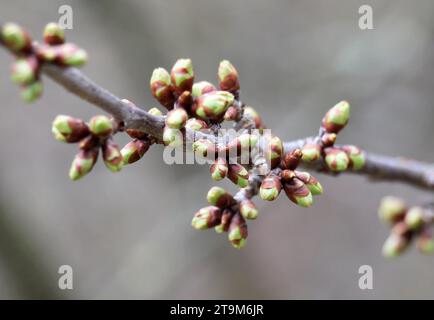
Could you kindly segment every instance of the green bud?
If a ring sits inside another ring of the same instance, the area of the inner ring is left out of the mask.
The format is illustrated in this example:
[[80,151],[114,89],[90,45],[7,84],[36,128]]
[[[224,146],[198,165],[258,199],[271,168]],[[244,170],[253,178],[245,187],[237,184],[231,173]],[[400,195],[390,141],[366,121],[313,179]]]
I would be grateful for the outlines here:
[[170,146],[174,148],[178,147],[183,145],[183,141],[184,139],[181,130],[175,129],[170,128],[166,126],[164,129],[163,134],[163,141],[166,146]]
[[295,174],[298,179],[305,183],[305,184],[312,194],[313,195],[319,195],[323,193],[323,189],[321,185],[316,178],[307,172],[303,172],[295,171]]
[[228,172],[228,166],[226,160],[222,158],[219,158],[215,160],[215,162],[211,165],[210,170],[211,176],[213,180],[218,181],[219,181],[225,178]]
[[21,52],[30,50],[31,46],[31,42],[30,38],[25,30],[20,26],[14,23],[6,23],[1,30],[1,37],[6,46],[11,50],[15,52]]
[[409,209],[405,215],[404,221],[410,230],[415,230],[421,227],[424,223],[425,210],[421,207],[413,207]]
[[228,234],[228,238],[234,248],[240,249],[244,247],[246,243],[246,239],[248,235],[248,231],[246,222],[243,217],[239,214],[238,213],[233,216],[229,226]]
[[203,119],[218,120],[222,119],[227,109],[233,104],[234,100],[234,96],[228,92],[224,91],[215,91],[203,95],[197,98],[195,104],[193,108],[197,116]]
[[57,23],[53,22],[51,22],[46,25],[43,32],[44,42],[50,45],[56,45],[63,44],[65,40],[65,36],[64,31]]
[[63,65],[68,66],[78,67],[84,65],[87,61],[88,57],[86,51],[82,49],[71,43],[66,43],[57,47],[58,52],[57,54],[59,62]]
[[243,116],[251,120],[255,124],[255,128],[260,129],[264,127],[262,121],[261,117],[259,115],[256,111],[255,109],[250,106],[246,106],[244,107]]
[[107,140],[103,146],[103,159],[106,166],[109,170],[113,172],[117,172],[121,170],[123,165],[123,160],[122,155],[117,144],[115,144],[111,139]]
[[175,100],[171,87],[171,81],[169,73],[163,68],[158,68],[153,71],[150,81],[150,88],[153,95],[160,103],[169,110],[173,109],[173,105]]
[[353,169],[354,170],[359,170],[363,168],[366,162],[366,157],[364,152],[359,148],[355,146],[349,145],[347,145],[342,147],[342,149],[348,156],[350,160],[350,162],[349,167]]
[[52,132],[56,140],[63,142],[72,143],[78,142],[90,134],[89,129],[85,122],[80,119],[78,119],[65,115],[58,115],[54,120],[52,126]]
[[311,191],[307,187],[304,182],[296,178],[289,182],[285,182],[283,185],[284,190],[288,198],[293,202],[298,205],[302,207],[309,207],[313,204],[313,200]]
[[303,155],[301,150],[299,149],[295,149],[285,154],[282,160],[281,167],[290,170],[293,170],[298,167],[298,166]]
[[195,154],[200,156],[202,157],[206,157],[215,155],[216,149],[216,145],[212,142],[207,139],[201,138],[193,143],[192,147]]
[[350,104],[346,101],[341,101],[329,110],[326,114],[322,121],[322,127],[328,132],[333,133],[337,133],[345,127],[348,122],[350,114]]
[[112,134],[114,129],[113,124],[113,122],[106,116],[102,115],[98,115],[93,117],[92,117],[89,122],[89,128],[92,134],[99,137],[106,137]]
[[268,145],[264,153],[265,154],[265,158],[270,162],[271,169],[273,169],[277,167],[280,163],[283,153],[283,144],[280,138],[276,136],[274,136],[269,140]]
[[318,160],[321,156],[321,146],[317,144],[313,143],[309,143],[309,144],[304,145],[302,149],[302,160],[306,162],[312,162]]
[[349,159],[347,155],[343,150],[335,148],[328,148],[324,150],[325,154],[325,161],[327,165],[328,168],[332,171],[339,172],[344,171],[348,168],[350,160]]
[[260,197],[264,200],[268,201],[272,201],[276,199],[280,193],[282,186],[280,180],[277,176],[271,175],[265,178],[262,183],[259,191]]
[[166,125],[171,128],[174,129],[180,129],[184,127],[188,118],[188,115],[186,111],[182,108],[178,108],[172,110],[168,112],[166,119]]
[[405,237],[391,233],[385,242],[382,249],[383,256],[387,258],[393,258],[398,256],[403,253],[403,251],[407,248],[408,244],[408,240]]
[[235,92],[239,90],[240,88],[238,76],[238,73],[234,66],[227,60],[224,60],[220,62],[218,70],[218,76],[220,89],[226,91]]
[[15,83],[23,85],[32,83],[36,80],[37,76],[38,68],[38,60],[33,56],[25,58],[19,58],[12,64],[11,73],[11,80]]
[[431,234],[427,232],[423,232],[419,237],[417,240],[416,245],[419,251],[424,254],[430,255],[434,253],[434,242],[433,238]]
[[122,148],[121,153],[123,159],[123,163],[124,165],[131,164],[137,161],[142,158],[149,148],[151,143],[147,140],[143,140],[135,139],[131,141],[126,145]]
[[228,178],[235,184],[236,184],[242,188],[243,188],[247,187],[248,183],[248,179],[249,175],[247,170],[241,165],[237,164],[229,164]]
[[240,201],[240,212],[243,217],[247,219],[256,219],[258,215],[258,211],[256,207],[252,201],[247,199]]
[[399,198],[391,196],[385,196],[381,201],[378,211],[379,218],[383,221],[392,224],[402,219],[405,214],[407,209],[406,205],[403,200]]
[[194,131],[198,131],[202,129],[206,129],[208,127],[206,123],[202,120],[194,118],[191,118],[187,120],[185,127],[189,129]]
[[221,218],[221,210],[217,207],[213,206],[209,206],[199,210],[195,215],[191,223],[194,229],[201,230],[212,228],[220,224]]
[[71,180],[77,180],[81,178],[87,174],[91,171],[97,159],[98,154],[98,150],[99,149],[95,148],[90,150],[81,150],[75,157],[73,161],[69,172],[69,176]]
[[212,92],[217,90],[214,85],[209,82],[205,81],[201,81],[197,83],[195,83],[193,84],[192,91],[192,95],[195,99],[196,98],[207,93]]
[[178,59],[172,68],[171,73],[171,80],[173,84],[175,91],[179,94],[185,91],[191,91],[194,79],[194,73],[191,59]]
[[230,207],[233,203],[234,205],[234,200],[232,196],[222,188],[216,186],[211,188],[208,192],[207,197],[207,201],[212,205],[222,208]]
[[155,116],[162,116],[163,114],[159,109],[154,107],[154,108],[149,109],[148,113],[149,113]]
[[43,91],[43,85],[41,81],[36,81],[32,83],[27,85],[24,85],[21,89],[20,95],[22,99],[26,102],[34,102],[36,99],[40,97]]

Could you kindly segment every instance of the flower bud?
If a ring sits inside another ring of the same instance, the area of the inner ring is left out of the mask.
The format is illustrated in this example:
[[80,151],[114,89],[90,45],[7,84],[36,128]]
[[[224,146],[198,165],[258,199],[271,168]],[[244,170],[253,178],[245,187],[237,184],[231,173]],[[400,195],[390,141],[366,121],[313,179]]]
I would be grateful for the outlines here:
[[165,122],[168,127],[174,129],[180,129],[184,127],[188,118],[188,115],[184,108],[177,108],[168,112]]
[[51,22],[46,25],[43,32],[44,42],[50,45],[56,45],[63,44],[65,40],[65,36],[64,31],[57,23]]
[[208,157],[212,158],[216,153],[216,147],[215,143],[207,139],[203,138],[201,138],[193,143],[192,147],[195,154],[205,158]]
[[288,198],[293,202],[298,205],[302,207],[310,207],[313,202],[312,194],[305,184],[305,183],[300,180],[296,178],[289,182],[285,182],[283,185],[284,190]]
[[163,141],[166,146],[169,146],[175,148],[183,145],[183,141],[184,139],[182,131],[177,129],[173,129],[166,126],[164,129],[163,134]]
[[262,182],[259,192],[260,196],[263,200],[272,201],[276,199],[280,193],[282,186],[279,177],[272,175],[268,175]]
[[150,81],[150,88],[153,95],[156,99],[161,104],[169,110],[173,109],[173,104],[175,100],[171,87],[171,81],[169,73],[163,68],[158,68],[153,71]]
[[234,216],[234,212],[232,210],[228,209],[224,209],[222,212],[221,220],[220,224],[215,227],[215,231],[218,233],[227,232],[229,228],[229,226],[233,216]]
[[406,212],[407,208],[404,202],[399,198],[391,196],[385,196],[381,201],[378,211],[379,218],[383,221],[391,224],[395,223],[403,218]]
[[328,168],[332,171],[339,172],[344,171],[348,168],[349,162],[350,161],[346,153],[342,150],[335,148],[328,148],[324,150],[325,154],[325,161],[327,165]]
[[218,69],[218,76],[220,89],[226,91],[235,92],[239,90],[240,88],[238,76],[238,73],[234,66],[227,60],[224,60],[220,62]]
[[6,23],[1,30],[1,35],[0,39],[2,39],[6,46],[11,50],[17,53],[28,51],[31,49],[31,40],[27,32],[20,26],[14,23]]
[[413,207],[409,209],[405,215],[404,220],[407,226],[410,230],[415,230],[421,227],[424,223],[425,210],[421,207]]
[[224,115],[224,120],[227,121],[236,121],[238,118],[239,120],[240,114],[238,108],[231,106],[226,111]]
[[72,143],[78,142],[90,134],[89,129],[85,122],[80,119],[78,119],[65,115],[58,115],[54,120],[52,126],[52,132],[56,140],[63,142]]
[[298,166],[303,155],[302,151],[299,149],[295,149],[290,152],[286,153],[282,160],[281,166],[286,169],[293,170],[298,167]]
[[259,129],[264,127],[262,121],[261,117],[259,115],[256,111],[255,109],[250,106],[246,106],[244,107],[243,116],[251,120],[255,125],[255,127]]
[[197,116],[203,119],[217,120],[221,119],[228,108],[233,104],[234,100],[234,96],[228,92],[222,91],[217,91],[205,94],[197,98],[193,109]]
[[35,81],[35,82],[25,85],[21,88],[20,96],[25,102],[29,102],[29,103],[34,101],[41,96],[41,95],[43,91],[43,85],[41,81]]
[[235,184],[236,184],[242,188],[246,187],[248,184],[248,179],[249,175],[247,170],[241,165],[237,164],[229,164],[228,178]]
[[73,161],[69,172],[69,176],[71,180],[77,180],[81,178],[90,172],[96,162],[98,154],[98,147],[90,150],[81,150],[75,157]]
[[366,160],[365,153],[359,148],[355,146],[350,145],[346,145],[342,147],[342,150],[344,150],[348,156],[350,160],[350,162],[349,167],[353,169],[354,170],[359,170],[363,168],[365,164]]
[[427,231],[426,231],[422,233],[421,234],[417,240],[416,245],[419,251],[424,254],[430,255],[434,253],[434,240],[431,234]]
[[191,92],[187,91],[185,91],[178,97],[177,104],[178,108],[181,108],[187,110],[185,111],[190,111],[192,106],[193,100],[193,98]]
[[240,249],[244,247],[246,243],[246,239],[248,235],[248,230],[247,225],[245,220],[241,215],[237,213],[233,217],[230,223],[229,228],[228,238],[231,243],[235,248]]
[[323,189],[321,185],[317,179],[313,176],[307,172],[305,172],[295,171],[295,176],[300,180],[305,183],[305,184],[312,194],[313,195],[319,195],[323,193]]
[[313,162],[317,160],[321,157],[321,146],[317,144],[313,143],[309,143],[309,144],[304,145],[302,149],[302,160],[306,162]]
[[229,207],[233,204],[234,204],[234,200],[232,196],[224,189],[220,187],[215,186],[210,189],[207,194],[207,201],[212,205],[216,206],[220,208],[224,208]]
[[198,131],[202,129],[206,129],[208,127],[206,123],[202,120],[194,118],[189,118],[191,119],[188,119],[185,125],[185,127],[189,129],[194,131]]
[[207,93],[213,92],[217,90],[214,85],[209,82],[205,81],[199,81],[201,82],[195,83],[193,84],[192,91],[192,95],[194,98],[198,98],[198,97],[203,95]]
[[92,134],[98,137],[106,137],[112,134],[114,129],[113,124],[113,122],[107,116],[103,115],[98,115],[93,117],[92,117],[89,122],[89,128]]
[[327,132],[332,133],[337,133],[345,127],[348,122],[350,114],[350,104],[346,101],[341,101],[329,110],[326,114],[322,121],[322,126]]
[[387,258],[393,258],[398,256],[403,253],[403,251],[407,248],[408,244],[408,240],[404,237],[393,233],[391,233],[384,243],[382,250],[383,255]]
[[215,162],[211,165],[210,170],[211,176],[213,180],[218,181],[219,181],[225,178],[228,172],[228,165],[226,160],[222,158],[219,158],[215,160]]
[[11,80],[15,83],[23,85],[24,84],[28,84],[32,83],[36,80],[39,67],[37,59],[33,55],[25,58],[19,58],[12,64],[11,71]]
[[142,158],[149,148],[150,147],[150,143],[148,140],[144,140],[134,139],[122,148],[121,153],[123,159],[123,163],[124,165],[131,164],[137,161]]
[[71,66],[78,67],[84,65],[87,61],[88,57],[86,51],[71,43],[66,43],[57,47],[58,52],[57,53],[57,58],[59,63],[66,66]]
[[103,159],[106,166],[109,170],[113,172],[117,172],[121,170],[123,165],[123,160],[122,155],[117,144],[115,144],[112,140],[108,139],[109,140],[106,140],[102,148],[103,150]]
[[178,59],[172,68],[171,73],[171,79],[173,87],[178,94],[180,94],[185,91],[191,91],[194,79],[194,73],[191,59]]
[[159,109],[154,107],[154,108],[149,109],[148,113],[152,114],[150,115],[158,116],[162,116],[163,114]]
[[271,169],[273,169],[278,166],[281,160],[281,158],[283,154],[283,146],[282,142],[279,137],[275,136],[273,136],[269,141],[265,151],[264,154],[265,154],[265,158],[270,162]]
[[252,220],[256,219],[258,215],[258,211],[256,207],[252,201],[248,199],[247,199],[240,201],[240,212],[242,216],[246,219],[252,219]]
[[208,229],[216,226],[220,224],[221,218],[221,210],[217,207],[213,206],[209,206],[201,209],[195,214],[191,224],[192,224],[193,228],[200,230]]

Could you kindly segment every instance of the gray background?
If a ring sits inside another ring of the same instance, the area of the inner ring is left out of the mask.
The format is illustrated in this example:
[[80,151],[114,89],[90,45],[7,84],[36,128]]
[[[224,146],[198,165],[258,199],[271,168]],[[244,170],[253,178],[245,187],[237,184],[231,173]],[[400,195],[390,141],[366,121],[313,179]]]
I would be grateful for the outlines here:
[[[345,176],[337,178],[318,175],[326,191],[310,209],[300,209],[281,196],[275,203],[256,201],[261,212],[258,220],[249,224],[250,235],[247,247],[241,251],[232,249],[224,236],[192,230],[190,223],[193,213],[205,204],[206,189],[214,185],[205,166],[166,166],[162,161],[162,147],[154,146],[141,162],[116,175],[108,172],[100,161],[89,176],[75,183],[68,180],[67,173],[76,149],[56,142],[50,133],[51,121],[59,112],[87,119],[99,111],[45,78],[45,97],[31,106],[20,101],[17,87],[9,82],[10,55],[0,50],[0,153],[0,298],[275,298],[279,299],[298,298],[434,298],[433,259],[412,251],[393,262],[381,258],[381,246],[389,230],[378,221],[376,210],[382,196],[394,193],[414,203],[429,198],[431,194],[398,184],[382,183],[374,184],[361,177]],[[372,151],[430,161],[434,157],[433,126],[434,3],[430,1],[240,1],[160,1],[10,1],[0,0],[0,21],[15,21],[27,27],[34,37],[39,37],[46,22],[57,20],[58,5],[70,3],[74,11],[74,28],[66,36],[88,50],[90,61],[84,68],[86,74],[116,94],[150,107],[156,105],[149,92],[148,81],[154,66],[170,67],[178,57],[192,57],[198,80],[215,80],[216,68],[222,58],[230,59],[240,72],[243,99],[261,113],[266,124],[282,137],[292,139],[315,133],[325,111],[341,99],[348,99],[353,106],[350,126],[339,135],[339,142],[358,144]],[[72,265],[74,272],[74,291],[57,290],[57,268],[63,264]],[[374,9],[374,31],[361,31],[358,27],[358,7],[368,2]],[[365,264],[372,265],[374,272],[374,291],[358,289],[358,267]],[[128,140],[120,136],[117,141],[123,144]]]

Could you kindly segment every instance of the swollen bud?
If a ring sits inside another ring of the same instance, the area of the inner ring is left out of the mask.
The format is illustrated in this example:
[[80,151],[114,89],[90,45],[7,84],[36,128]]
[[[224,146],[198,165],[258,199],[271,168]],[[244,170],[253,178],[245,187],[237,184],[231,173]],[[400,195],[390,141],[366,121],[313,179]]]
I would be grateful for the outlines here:
[[154,108],[149,109],[148,113],[152,114],[150,115],[158,116],[162,116],[163,114],[159,109],[154,107]]
[[234,97],[231,93],[224,91],[215,91],[203,95],[197,98],[195,104],[193,108],[197,116],[203,119],[220,120],[224,115],[227,109],[232,105],[234,101]]
[[150,88],[153,95],[156,99],[161,104],[169,110],[173,109],[173,104],[175,100],[171,87],[171,79],[169,73],[163,68],[158,68],[153,71],[150,81]]
[[43,91],[43,85],[41,81],[35,81],[35,82],[25,85],[21,88],[20,95],[22,99],[26,102],[32,102],[36,100],[36,99],[40,97]]
[[65,115],[58,115],[54,120],[52,126],[52,132],[56,140],[63,142],[72,143],[78,142],[90,134],[89,129],[85,122],[80,119],[78,119]]
[[302,151],[299,149],[295,149],[290,152],[286,153],[282,160],[281,165],[282,168],[286,169],[293,170],[298,167],[298,166],[303,155]]
[[335,148],[328,148],[324,150],[325,154],[325,161],[327,165],[328,168],[333,171],[338,172],[344,171],[348,168],[350,160],[346,153],[343,150]]
[[11,71],[11,80],[15,83],[23,85],[25,84],[29,84],[35,81],[37,77],[37,74],[39,66],[37,60],[33,55],[25,58],[19,58],[12,64]]
[[226,91],[235,92],[239,90],[240,88],[238,76],[238,73],[234,66],[227,60],[224,60],[220,62],[218,69],[218,76],[220,89]]
[[230,206],[234,204],[234,200],[232,196],[227,191],[220,187],[215,186],[210,189],[207,194],[207,200],[210,204],[221,208],[225,208]]
[[404,237],[400,235],[394,234],[396,233],[391,233],[384,243],[382,250],[383,256],[387,257],[388,258],[393,258],[398,256],[403,253],[403,251],[407,248],[408,244],[408,240]]
[[295,171],[295,176],[300,180],[305,183],[305,184],[312,194],[313,195],[319,195],[323,193],[323,189],[321,185],[316,178],[307,172],[303,172]]
[[189,118],[191,119],[188,119],[185,125],[185,127],[189,129],[194,131],[198,131],[202,129],[204,129],[208,127],[205,121],[199,119],[193,118]]
[[216,91],[217,90],[214,85],[209,82],[205,81],[199,81],[201,82],[194,83],[192,89],[192,95],[195,99],[196,98],[210,92]]
[[117,172],[121,170],[123,165],[123,160],[122,155],[117,144],[115,144],[112,140],[108,139],[110,140],[106,140],[102,148],[103,150],[103,159],[106,166],[109,170],[113,172]]
[[406,213],[407,207],[405,203],[399,198],[391,196],[385,196],[381,201],[378,211],[379,218],[383,221],[392,224],[402,219]]
[[194,79],[194,73],[191,59],[178,59],[172,68],[171,73],[171,79],[173,87],[178,94],[180,94],[185,91],[191,91]]
[[359,170],[363,168],[366,162],[366,157],[363,151],[359,148],[355,146],[351,145],[346,145],[340,148],[348,155],[350,162],[349,167],[353,169],[354,170]]
[[137,161],[142,158],[145,153],[146,153],[150,146],[150,142],[148,140],[144,140],[134,139],[135,140],[131,141],[126,145],[122,148],[121,153],[123,159],[123,163],[124,165],[131,164]]
[[236,184],[242,188],[246,187],[248,184],[248,179],[249,175],[247,170],[241,165],[237,164],[229,164],[228,178],[235,184]]
[[224,120],[227,121],[234,121],[238,119],[239,119],[240,114],[238,108],[231,106],[226,111],[224,115]]
[[407,226],[410,230],[415,230],[421,227],[424,223],[425,210],[421,207],[413,207],[409,209],[405,215],[405,216],[404,220]]
[[7,47],[11,50],[18,53],[30,50],[31,46],[31,40],[26,31],[20,26],[14,23],[6,23],[1,30],[1,38]]
[[69,176],[71,180],[77,180],[81,178],[91,171],[97,159],[98,154],[98,150],[99,149],[95,148],[90,150],[81,150],[75,157],[73,161],[69,172]]
[[178,108],[172,110],[168,112],[166,119],[166,124],[169,128],[176,129],[180,129],[184,127],[188,118],[188,115],[184,108]]
[[282,185],[278,176],[273,175],[269,175],[271,176],[268,176],[263,180],[259,191],[260,197],[264,200],[268,201],[272,201],[276,199],[280,193],[282,186]]
[[263,125],[262,120],[258,113],[257,113],[255,109],[250,106],[245,106],[244,109],[243,116],[249,118],[254,123],[256,128],[261,129],[259,128],[263,128]]
[[318,160],[321,156],[321,146],[317,144],[313,143],[309,143],[309,144],[304,145],[302,149],[302,160],[306,162],[312,162]]
[[114,129],[113,124],[113,122],[106,116],[102,115],[98,115],[93,117],[92,117],[89,122],[89,128],[92,134],[98,137],[106,137],[112,134]]
[[56,45],[63,44],[65,40],[65,36],[64,31],[57,23],[51,22],[46,25],[43,32],[44,42],[50,45]]
[[219,181],[225,178],[228,172],[228,165],[226,160],[222,158],[217,158],[211,166],[210,169],[211,176],[213,180],[218,181]]
[[284,183],[283,187],[288,198],[293,202],[298,205],[302,207],[310,207],[313,202],[312,194],[305,184],[305,183],[300,180],[296,178]]
[[84,65],[87,61],[88,57],[87,52],[83,49],[71,43],[66,43],[56,48],[57,54],[57,58],[60,64],[67,66],[71,66],[78,67]]
[[276,136],[273,136],[269,141],[265,151],[264,154],[265,154],[265,158],[270,162],[271,169],[273,169],[279,165],[283,154],[283,146],[282,142],[280,138]]
[[166,126],[164,129],[163,134],[163,141],[166,146],[170,146],[174,148],[178,147],[182,145],[183,145],[183,134],[181,130],[175,129],[170,128]]
[[248,231],[246,222],[244,218],[239,214],[238,213],[233,216],[229,226],[228,234],[228,238],[231,243],[235,248],[240,249],[244,247],[246,243],[246,239],[248,235]]
[[248,199],[247,199],[240,201],[240,212],[243,217],[247,219],[256,219],[258,215],[258,211],[256,207],[252,201]]
[[213,206],[209,206],[201,209],[195,214],[191,224],[192,224],[193,228],[200,230],[208,229],[216,226],[220,224],[221,218],[221,210],[217,207]]
[[350,114],[350,104],[346,101],[341,101],[329,110],[326,114],[322,121],[322,126],[327,132],[332,133],[337,133],[345,127],[348,122]]
[[430,255],[434,253],[434,241],[432,235],[428,232],[426,231],[421,234],[417,240],[416,245],[419,251],[424,254]]

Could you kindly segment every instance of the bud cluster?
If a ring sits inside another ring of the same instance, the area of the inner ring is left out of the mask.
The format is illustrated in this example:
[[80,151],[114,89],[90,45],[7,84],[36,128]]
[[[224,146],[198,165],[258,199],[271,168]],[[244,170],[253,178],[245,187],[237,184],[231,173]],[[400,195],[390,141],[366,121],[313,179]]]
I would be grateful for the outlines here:
[[311,163],[320,160],[324,161],[324,164],[327,169],[333,172],[341,172],[349,169],[354,170],[359,170],[364,167],[366,160],[365,154],[360,148],[351,145],[335,146],[337,135],[346,125],[348,123],[350,114],[350,107],[349,103],[345,101],[341,101],[329,110],[323,118],[319,135],[316,139],[305,144],[302,149],[303,155],[302,160],[307,163]]
[[118,145],[113,142],[112,135],[116,129],[111,119],[103,115],[93,116],[87,124],[82,120],[64,115],[58,115],[53,122],[52,127],[52,132],[56,140],[67,143],[78,143],[79,151],[76,155],[72,163],[69,173],[70,179],[77,180],[81,178],[91,171],[96,162],[101,148],[103,160],[106,166],[110,171],[115,172],[120,171],[123,165],[123,157],[119,149]]
[[218,187],[212,187],[207,194],[207,199],[210,205],[199,210],[194,216],[192,222],[192,226],[196,229],[201,230],[214,228],[217,233],[228,232],[228,239],[233,246],[234,247],[240,249],[245,246],[248,233],[246,219],[252,220],[257,218],[258,212],[253,202],[249,199],[244,199],[238,202],[234,198],[234,197],[222,188]]
[[31,39],[26,31],[20,26],[14,23],[7,23],[1,27],[0,37],[0,41],[15,54],[16,59],[11,68],[11,80],[21,86],[21,97],[28,102],[32,102],[38,98],[42,93],[43,89],[43,85],[40,79],[40,65],[44,62],[49,62],[56,63],[63,66],[81,66],[87,61],[87,53],[72,43],[64,43],[65,39],[64,32],[57,23],[51,23],[47,24],[43,32],[44,40],[44,44],[32,43]]
[[378,210],[379,218],[384,222],[391,226],[391,232],[384,244],[382,251],[384,256],[390,258],[398,256],[404,252],[409,246],[412,240],[415,239],[417,247],[422,254],[434,254],[434,239],[431,231],[431,227],[434,222],[434,214],[430,207],[415,206],[409,207],[402,199],[392,196],[388,196],[383,198]]

